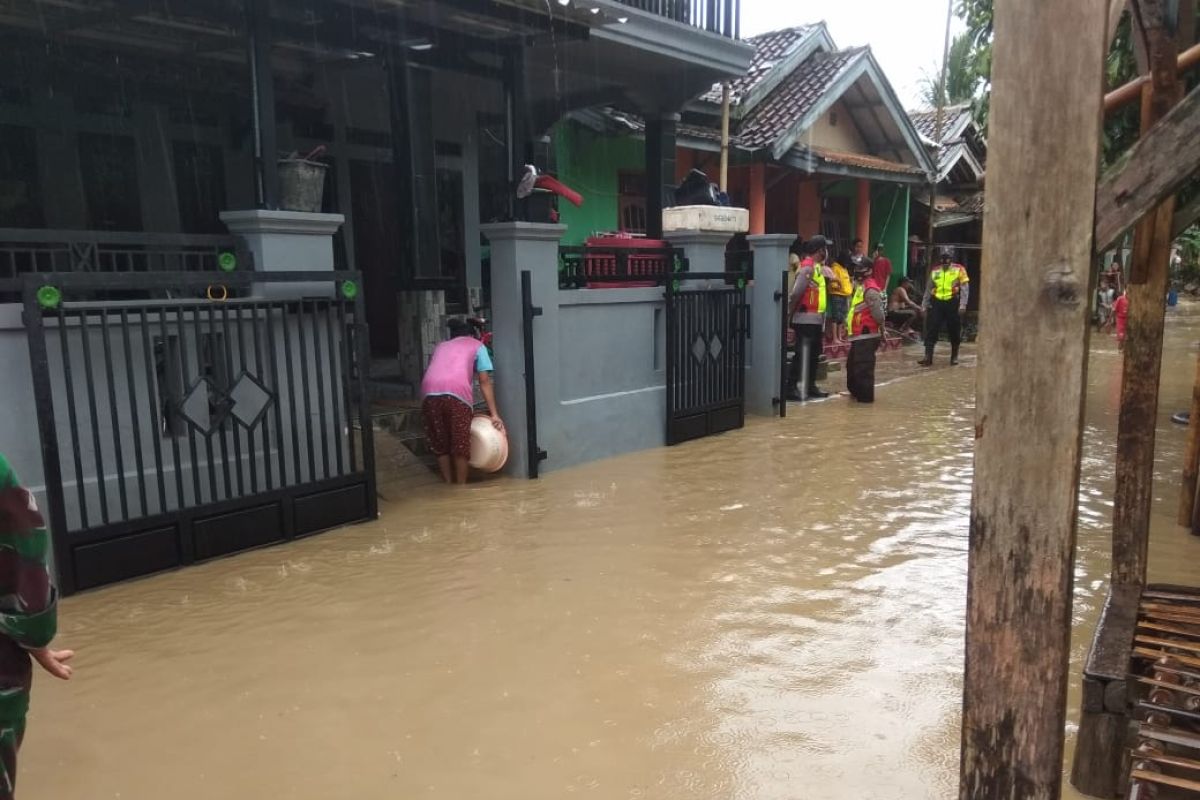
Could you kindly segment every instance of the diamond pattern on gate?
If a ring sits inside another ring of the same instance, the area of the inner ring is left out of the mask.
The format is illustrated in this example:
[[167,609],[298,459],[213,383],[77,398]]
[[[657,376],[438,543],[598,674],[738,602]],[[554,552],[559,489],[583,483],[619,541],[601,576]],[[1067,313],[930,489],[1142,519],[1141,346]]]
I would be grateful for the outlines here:
[[698,362],[702,362],[707,351],[708,347],[702,334],[697,333],[693,342],[691,349],[693,356]]
[[229,393],[232,402],[231,415],[248,430],[255,427],[272,404],[274,396],[258,379],[244,371],[235,382]]
[[188,423],[205,436],[209,436],[221,427],[231,410],[233,402],[229,396],[205,376],[197,381],[183,398],[179,405],[179,413]]
[[179,414],[202,435],[208,436],[220,429],[228,418],[232,417],[245,428],[252,429],[259,423],[276,398],[257,378],[243,371],[227,393],[206,377],[199,379],[179,403]]
[[718,359],[723,349],[723,345],[719,337],[714,333],[709,345],[709,354],[714,361]]

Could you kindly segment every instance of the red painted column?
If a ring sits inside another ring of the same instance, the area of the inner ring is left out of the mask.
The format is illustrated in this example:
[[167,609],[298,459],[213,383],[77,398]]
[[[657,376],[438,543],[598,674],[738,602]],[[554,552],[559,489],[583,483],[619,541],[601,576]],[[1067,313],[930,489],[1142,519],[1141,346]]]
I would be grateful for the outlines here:
[[749,175],[749,233],[754,236],[766,233],[766,201],[765,178],[765,165],[761,163],[756,163],[750,166]]
[[815,179],[803,179],[799,182],[797,203],[798,209],[796,234],[807,239],[819,233],[821,229],[821,207],[819,191],[819,182]]
[[857,183],[856,237],[862,239],[867,252],[871,252],[872,244],[869,240],[870,236],[870,215],[871,211],[870,188],[870,182],[865,179],[859,179]]

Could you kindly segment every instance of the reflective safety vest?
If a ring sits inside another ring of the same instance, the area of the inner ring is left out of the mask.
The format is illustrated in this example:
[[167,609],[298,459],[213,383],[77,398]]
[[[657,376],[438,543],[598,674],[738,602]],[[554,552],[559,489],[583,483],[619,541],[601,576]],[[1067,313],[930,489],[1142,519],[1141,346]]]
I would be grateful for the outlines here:
[[934,300],[948,301],[959,297],[961,284],[969,282],[965,269],[962,265],[955,263],[945,267],[937,267],[932,274]]
[[826,279],[822,270],[824,265],[818,264],[813,264],[810,282],[805,291],[802,302],[807,313],[824,313],[827,305],[827,294]]
[[873,278],[868,278],[864,283],[857,285],[850,302],[846,320],[848,335],[852,337],[861,335],[878,333],[880,329],[879,324],[872,314],[865,298],[866,291],[872,289],[879,291],[878,285]]

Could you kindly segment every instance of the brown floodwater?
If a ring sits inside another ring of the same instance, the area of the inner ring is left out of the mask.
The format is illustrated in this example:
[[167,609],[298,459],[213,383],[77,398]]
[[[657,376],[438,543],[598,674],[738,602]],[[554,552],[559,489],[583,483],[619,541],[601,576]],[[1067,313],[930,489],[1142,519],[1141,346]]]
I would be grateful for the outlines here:
[[[543,800],[553,798],[942,800],[956,794],[968,512],[971,489],[974,358],[963,365],[886,385],[873,408],[833,400],[709,440],[617,458],[547,475],[538,482],[492,481],[462,491],[388,484],[378,522],[68,599],[63,603],[61,644],[79,649],[77,678],[65,685],[39,678],[20,770],[23,800],[274,798],[423,798]],[[1106,586],[1119,361],[1111,337],[1092,348],[1081,498],[1069,742],[1077,712],[1079,672]],[[1172,524],[1184,429],[1168,419],[1189,401],[1200,316],[1169,321],[1163,383],[1152,578],[1195,583],[1200,542]]]

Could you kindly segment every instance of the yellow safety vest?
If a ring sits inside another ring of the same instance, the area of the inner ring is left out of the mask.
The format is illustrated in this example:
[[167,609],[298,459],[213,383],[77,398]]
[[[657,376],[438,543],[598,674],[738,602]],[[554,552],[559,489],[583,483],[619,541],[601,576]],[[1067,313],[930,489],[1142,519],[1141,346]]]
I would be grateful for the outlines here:
[[807,313],[824,313],[827,305],[827,294],[826,279],[823,273],[823,265],[814,263],[812,269],[810,285],[806,288],[803,301]]
[[951,300],[959,294],[959,284],[970,281],[966,276],[962,266],[957,264],[953,264],[948,267],[935,269],[932,274],[932,279],[934,286],[934,299],[945,301]]

